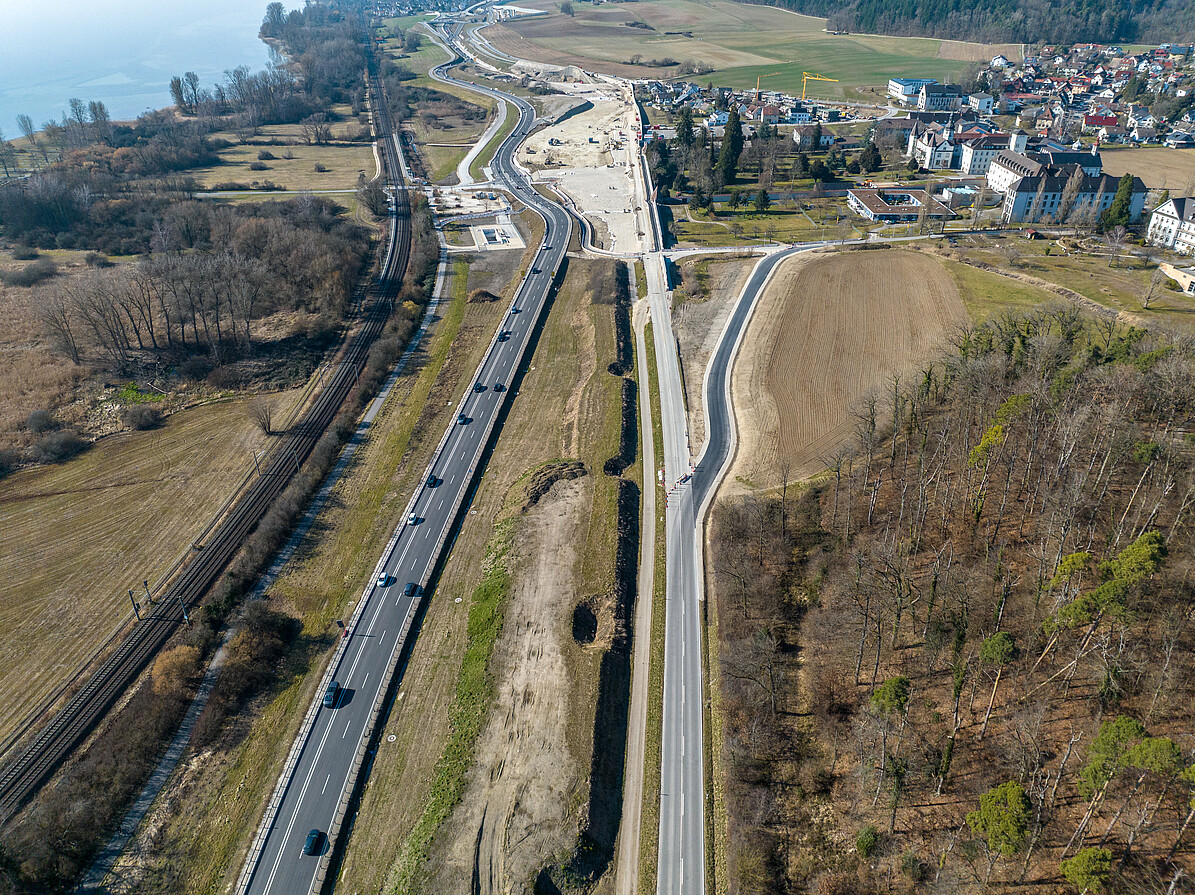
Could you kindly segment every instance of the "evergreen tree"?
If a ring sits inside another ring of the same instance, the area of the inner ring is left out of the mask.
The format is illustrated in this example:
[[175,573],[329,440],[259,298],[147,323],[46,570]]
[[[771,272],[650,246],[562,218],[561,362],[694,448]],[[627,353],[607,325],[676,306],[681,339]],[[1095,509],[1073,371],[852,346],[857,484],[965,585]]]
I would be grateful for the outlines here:
[[679,114],[676,126],[676,138],[678,143],[682,146],[687,147],[693,145],[695,138],[691,108],[685,105],[681,110]]
[[743,148],[744,141],[740,120],[737,109],[731,108],[728,114],[728,119],[725,126],[723,140],[716,167],[723,185],[734,183],[737,172],[738,160]]
[[1119,181],[1117,191],[1111,204],[1101,217],[1101,223],[1104,228],[1110,228],[1119,225],[1126,225],[1130,222],[1130,218],[1133,184],[1134,179],[1133,175],[1126,173]]
[[859,159],[860,166],[863,171],[869,173],[877,171],[882,168],[883,162],[881,154],[873,141],[869,141],[860,154]]

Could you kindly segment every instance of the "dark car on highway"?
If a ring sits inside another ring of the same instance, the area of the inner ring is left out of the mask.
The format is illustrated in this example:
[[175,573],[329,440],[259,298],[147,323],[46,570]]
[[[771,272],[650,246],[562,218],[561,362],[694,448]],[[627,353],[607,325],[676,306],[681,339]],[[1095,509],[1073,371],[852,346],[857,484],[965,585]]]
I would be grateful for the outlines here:
[[340,686],[337,681],[332,681],[328,686],[324,695],[323,703],[325,707],[331,708],[335,706],[336,700],[339,692]]
[[308,856],[314,856],[319,854],[322,835],[321,831],[317,829],[312,829],[307,836],[303,850],[303,853]]

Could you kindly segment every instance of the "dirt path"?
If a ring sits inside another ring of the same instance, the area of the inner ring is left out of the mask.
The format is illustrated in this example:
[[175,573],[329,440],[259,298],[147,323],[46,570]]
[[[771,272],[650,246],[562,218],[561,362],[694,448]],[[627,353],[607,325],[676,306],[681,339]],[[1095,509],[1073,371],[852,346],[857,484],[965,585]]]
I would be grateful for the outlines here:
[[480,895],[503,895],[530,885],[534,874],[548,859],[575,842],[577,793],[560,785],[569,781],[581,786],[582,768],[567,747],[566,733],[572,710],[572,689],[564,652],[569,635],[569,612],[576,601],[574,567],[593,482],[586,477],[559,483],[520,521],[510,568],[515,571],[502,634],[495,653],[496,705],[477,744],[477,761],[452,821],[448,839],[452,844],[428,891],[463,892],[462,880],[471,879],[470,892]]
[[[718,261],[708,264],[709,283],[707,297],[699,301],[686,301],[673,308],[673,328],[680,345],[680,354],[691,443],[696,453],[705,440],[705,424],[702,391],[705,369],[744,285],[758,259]],[[682,265],[698,263],[687,258]]]
[[967,323],[967,315],[952,278],[934,258],[916,252],[886,250],[799,256],[780,265],[761,300],[734,369],[732,388],[740,448],[726,485],[732,489],[745,485],[770,486],[779,483],[782,468],[788,464],[790,481],[822,471],[829,456],[851,438],[854,406],[871,390],[890,388],[894,376],[907,376],[938,347],[955,327]]

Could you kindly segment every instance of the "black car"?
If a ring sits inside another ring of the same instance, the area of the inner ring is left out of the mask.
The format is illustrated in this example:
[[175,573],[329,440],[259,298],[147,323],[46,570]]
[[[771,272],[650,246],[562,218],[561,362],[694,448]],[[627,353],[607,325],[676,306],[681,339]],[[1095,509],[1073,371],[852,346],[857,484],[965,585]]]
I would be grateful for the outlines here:
[[459,425],[467,425],[468,419],[465,414],[458,414],[457,421]]
[[511,334],[509,330],[504,330],[499,333],[498,338],[498,342],[504,342],[508,340]]
[[332,681],[328,686],[325,692],[323,703],[325,707],[331,708],[335,707],[336,700],[339,692],[340,686],[337,681]]
[[404,589],[404,595],[409,597],[422,595],[422,588],[417,583],[412,581],[407,583],[406,587]]
[[493,389],[496,393],[505,391],[505,386],[500,382],[494,382]]
[[483,383],[478,382],[473,385],[473,391],[476,393],[480,393],[485,391],[486,387]]
[[437,478],[434,474],[429,474],[426,481],[426,487],[430,488],[434,488],[439,484],[439,480]]
[[317,829],[312,829],[307,836],[303,850],[304,855],[314,856],[319,854],[322,835],[321,831]]

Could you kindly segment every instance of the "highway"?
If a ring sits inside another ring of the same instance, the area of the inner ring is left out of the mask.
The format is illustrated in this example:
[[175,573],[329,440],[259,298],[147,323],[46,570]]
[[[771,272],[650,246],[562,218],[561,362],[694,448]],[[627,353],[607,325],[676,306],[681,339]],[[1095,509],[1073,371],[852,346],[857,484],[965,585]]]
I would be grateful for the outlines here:
[[[324,687],[317,693],[250,854],[236,891],[244,893],[290,895],[319,890],[329,866],[341,813],[357,781],[357,766],[373,732],[375,709],[386,696],[391,671],[408,645],[407,636],[421,598],[421,590],[434,576],[455,521],[466,506],[485,450],[494,436],[505,402],[511,399],[510,385],[525,357],[571,235],[571,222],[564,210],[540,197],[513,161],[514,150],[536,123],[534,109],[524,100],[454,79],[445,72],[450,63],[436,69],[435,76],[513,103],[520,115],[517,125],[498,150],[491,166],[496,183],[539,213],[545,221],[545,239],[461,402],[369,585],[363,593],[346,636],[324,679],[338,682],[341,689],[332,708],[323,706]],[[316,857],[302,853],[310,829],[323,832]],[[397,135],[388,132],[383,138],[397,144]]]

